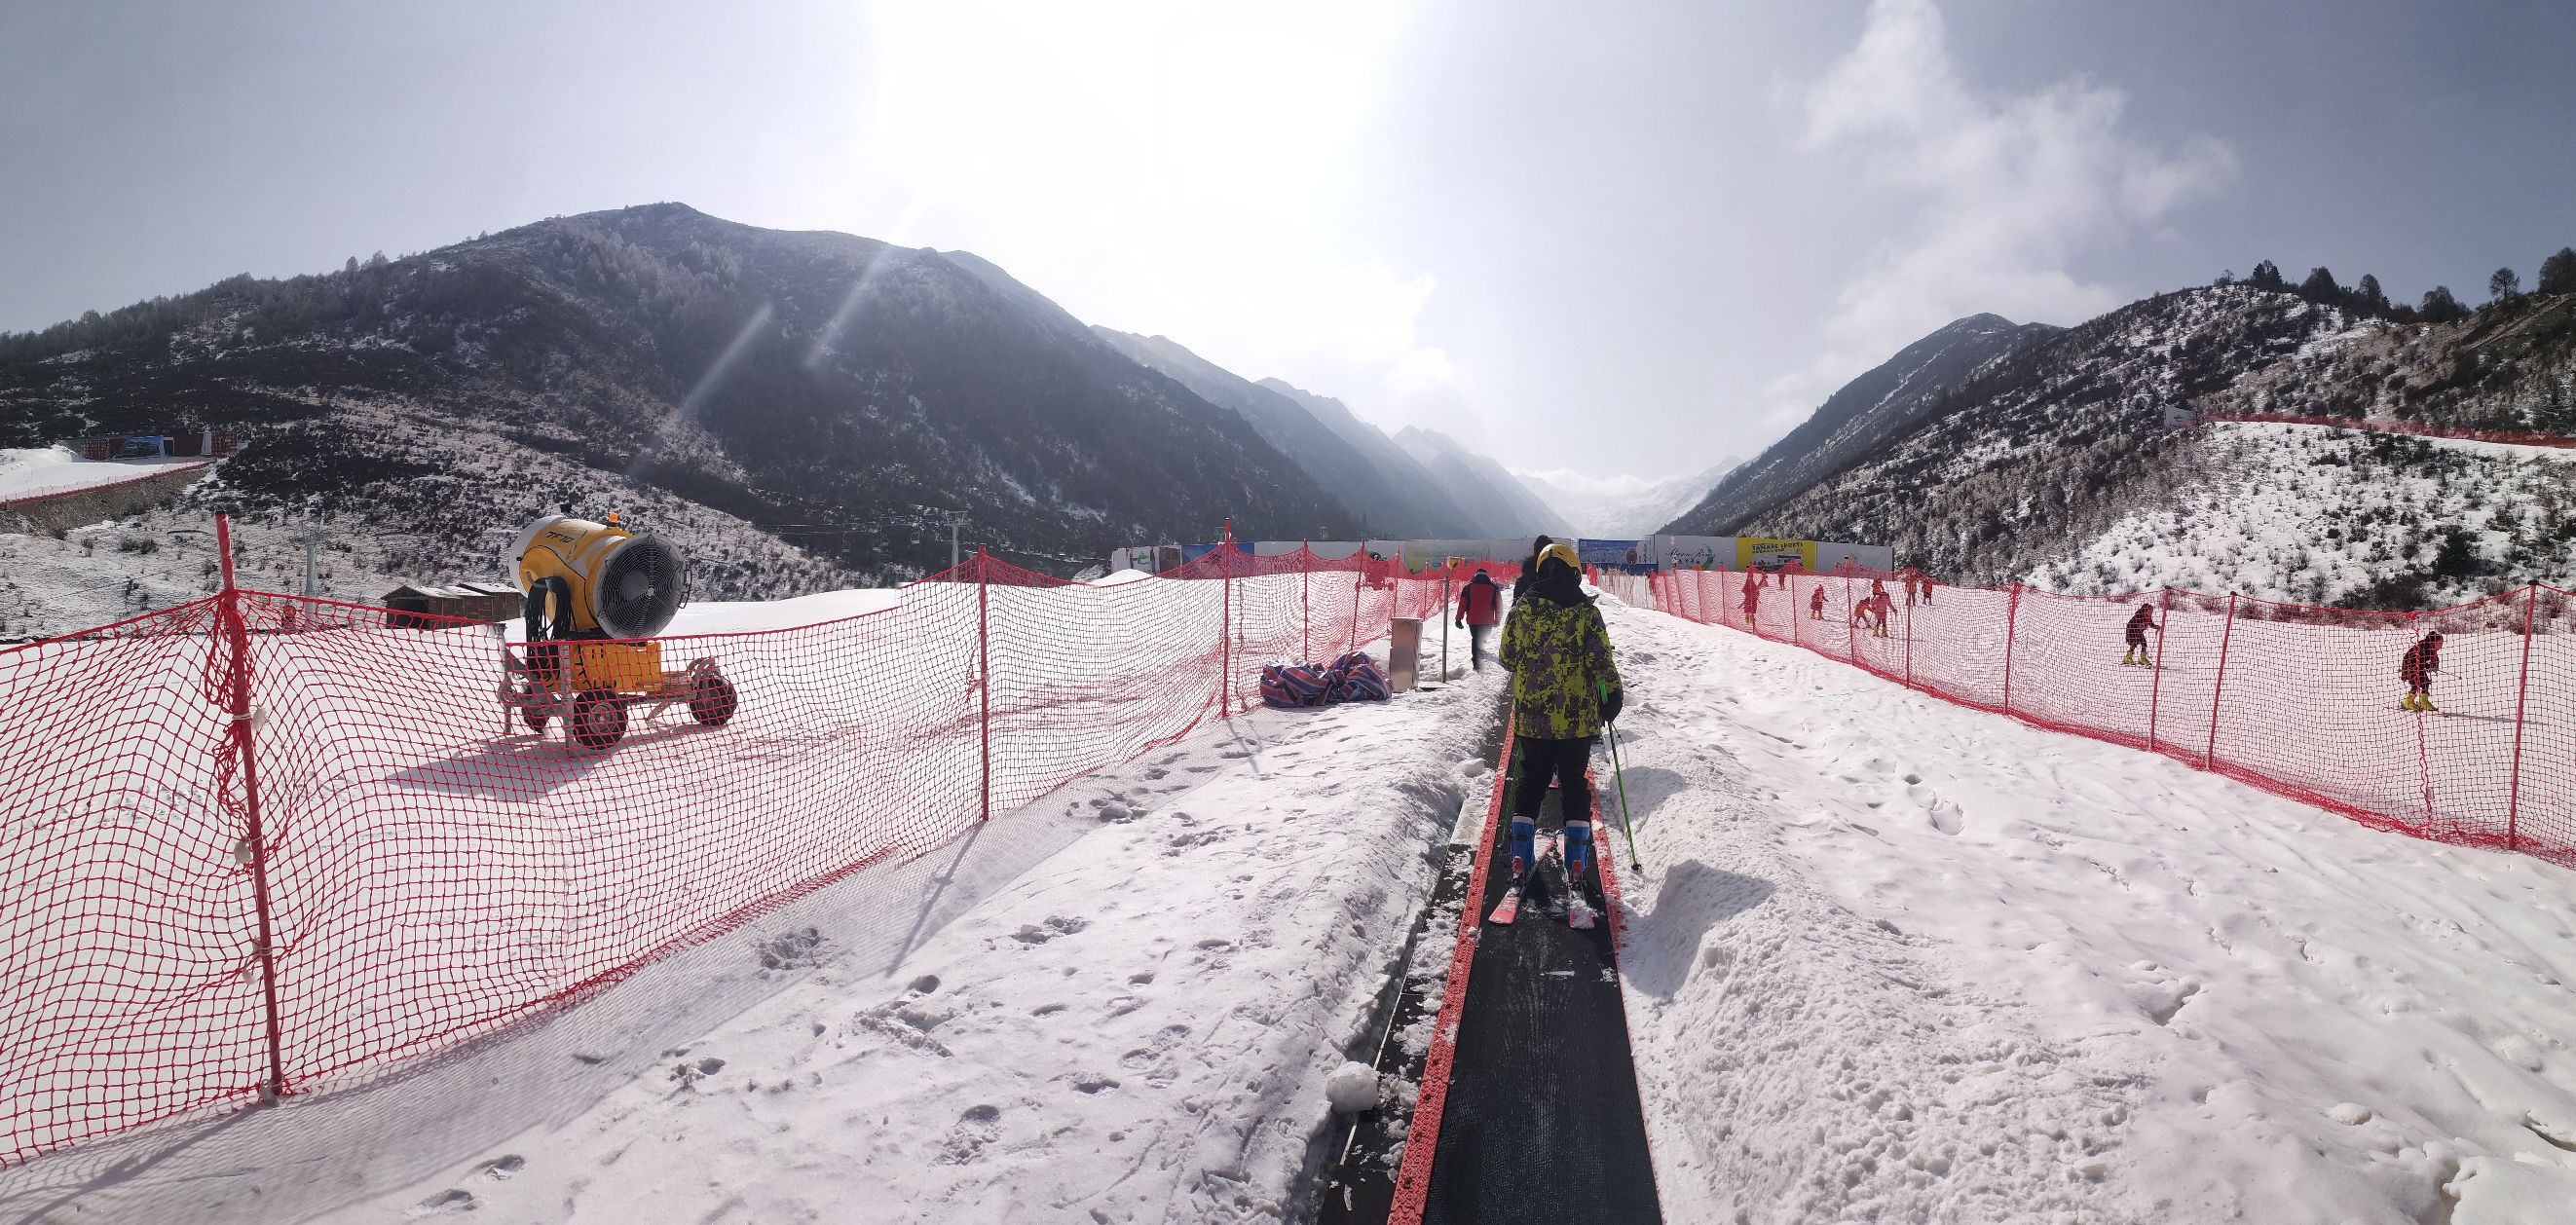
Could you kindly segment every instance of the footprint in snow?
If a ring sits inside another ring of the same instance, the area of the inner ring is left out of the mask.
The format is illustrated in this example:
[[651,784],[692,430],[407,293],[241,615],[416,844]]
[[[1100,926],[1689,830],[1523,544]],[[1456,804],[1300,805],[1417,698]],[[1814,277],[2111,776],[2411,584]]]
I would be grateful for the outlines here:
[[508,1180],[525,1167],[525,1158],[516,1154],[509,1154],[483,1163],[476,1171],[484,1177],[497,1181]]
[[999,1136],[1000,1108],[987,1104],[980,1104],[965,1111],[943,1142],[938,1160],[941,1164],[966,1164],[977,1160],[984,1148]]
[[471,1193],[460,1189],[450,1189],[438,1193],[419,1203],[408,1214],[414,1218],[471,1212],[479,1208],[479,1203]]

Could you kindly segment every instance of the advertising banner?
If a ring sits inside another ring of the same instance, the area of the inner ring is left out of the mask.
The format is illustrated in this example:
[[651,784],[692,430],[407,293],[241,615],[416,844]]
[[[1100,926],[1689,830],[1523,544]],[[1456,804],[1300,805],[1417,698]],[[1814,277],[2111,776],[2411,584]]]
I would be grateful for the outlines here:
[[1736,553],[1738,569],[1774,571],[1792,566],[1812,571],[1816,568],[1816,549],[1814,541],[1747,537],[1738,537]]
[[1730,565],[1735,555],[1735,540],[1730,537],[1664,535],[1652,538],[1654,559],[1668,570],[1714,569]]
[[1579,558],[1585,565],[1627,567],[1653,563],[1651,551],[1643,548],[1638,540],[1579,539],[1576,543]]

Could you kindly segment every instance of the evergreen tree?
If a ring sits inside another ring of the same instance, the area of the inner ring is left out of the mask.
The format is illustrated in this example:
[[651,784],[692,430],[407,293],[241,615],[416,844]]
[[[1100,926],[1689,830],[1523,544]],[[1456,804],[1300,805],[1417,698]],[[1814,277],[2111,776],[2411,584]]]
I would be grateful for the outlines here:
[[2327,268],[2320,266],[2313,269],[2299,287],[2299,293],[2310,300],[2322,303],[2339,302],[2344,296],[2344,291]]
[[2354,301],[2360,309],[2376,313],[2386,313],[2390,308],[2390,302],[2374,274],[2365,274],[2354,288]]
[[2554,293],[2576,293],[2576,248],[2562,247],[2558,252],[2550,256],[2541,263],[2536,287],[2539,292]]
[[2280,290],[2286,288],[2286,283],[2277,266],[2269,259],[2258,262],[2247,278],[2247,283],[2257,288],[2273,290]]
[[2518,295],[2520,291],[2520,278],[2510,267],[2500,267],[2491,276],[2488,283],[2491,300],[2495,302],[2502,302]]
[[2425,322],[2438,323],[2451,321],[2464,317],[2468,312],[2447,287],[2438,285],[2423,295],[2419,311]]

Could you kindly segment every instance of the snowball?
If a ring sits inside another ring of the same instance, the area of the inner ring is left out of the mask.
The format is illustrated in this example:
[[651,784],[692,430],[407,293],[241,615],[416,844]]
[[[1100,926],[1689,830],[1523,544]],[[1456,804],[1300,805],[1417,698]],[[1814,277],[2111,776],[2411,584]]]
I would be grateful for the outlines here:
[[2374,1113],[2366,1107],[2355,1103],[2345,1102],[2331,1107],[2326,1113],[2331,1120],[2337,1123],[2349,1126],[2359,1125],[2369,1121]]
[[1372,1109],[1379,1103],[1379,1076],[1371,1066],[1349,1060],[1333,1071],[1326,1080],[1326,1094],[1333,1110],[1341,1114],[1354,1114]]

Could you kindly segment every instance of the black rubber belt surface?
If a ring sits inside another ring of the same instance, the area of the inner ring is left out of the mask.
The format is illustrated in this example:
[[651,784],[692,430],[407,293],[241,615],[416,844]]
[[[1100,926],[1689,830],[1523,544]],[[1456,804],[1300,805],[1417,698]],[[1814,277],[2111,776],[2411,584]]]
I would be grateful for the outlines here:
[[[1581,1222],[1585,1225],[1638,1225],[1662,1221],[1634,1074],[1608,922],[1578,932],[1550,914],[1534,882],[1513,926],[1481,925],[1423,1219],[1431,1225],[1513,1222]],[[1479,913],[1488,915],[1510,886],[1508,819],[1515,796],[1506,795]],[[1560,793],[1551,791],[1540,819],[1541,829],[1561,827]]]

